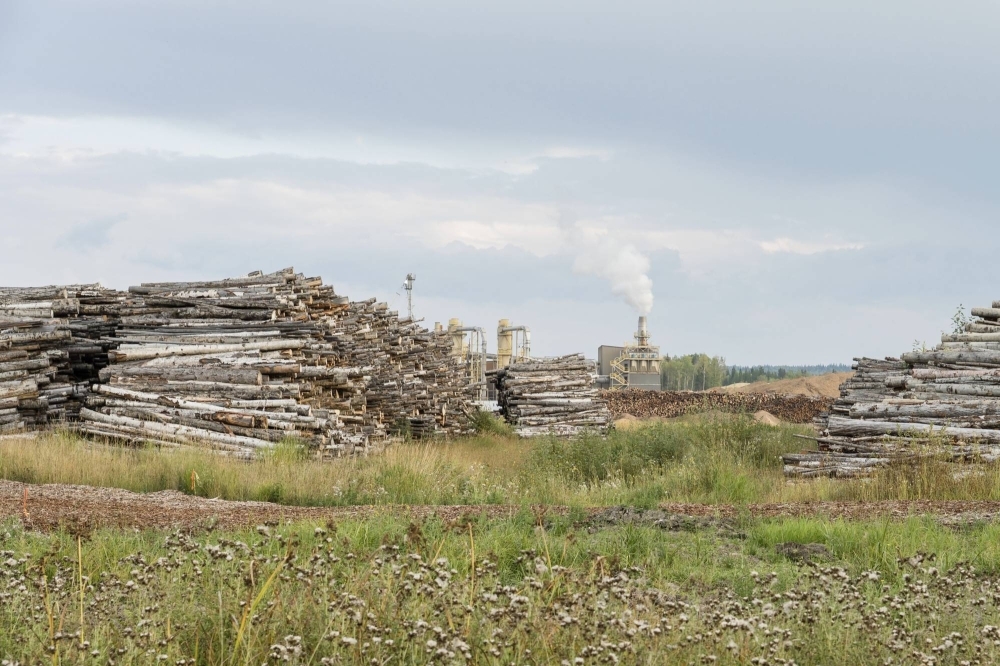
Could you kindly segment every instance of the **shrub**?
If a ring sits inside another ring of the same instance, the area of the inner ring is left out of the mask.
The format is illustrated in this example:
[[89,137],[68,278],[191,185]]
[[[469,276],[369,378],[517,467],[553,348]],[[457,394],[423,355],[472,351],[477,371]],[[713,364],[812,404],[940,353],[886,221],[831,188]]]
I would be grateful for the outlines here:
[[477,434],[486,435],[492,435],[502,437],[514,437],[514,432],[510,425],[505,422],[502,418],[488,411],[480,409],[473,416],[472,421]]

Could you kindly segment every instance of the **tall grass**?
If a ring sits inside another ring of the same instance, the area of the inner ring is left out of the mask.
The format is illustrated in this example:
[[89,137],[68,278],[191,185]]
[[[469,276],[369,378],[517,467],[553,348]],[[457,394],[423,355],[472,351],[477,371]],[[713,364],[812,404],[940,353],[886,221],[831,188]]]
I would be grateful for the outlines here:
[[735,503],[944,499],[1000,500],[1000,465],[956,465],[931,459],[886,469],[867,479],[787,481],[782,474],[781,454],[803,448],[803,441],[794,437],[803,428],[765,426],[743,416],[688,417],[606,436],[587,435],[571,439],[516,440],[484,419],[483,434],[451,441],[403,442],[377,455],[329,461],[314,461],[294,446],[284,446],[251,462],[226,458],[195,449],[168,451],[104,446],[66,434],[45,435],[36,440],[0,440],[0,478],[31,483],[63,483],[122,488],[139,492],[174,490],[214,498],[269,501],[297,505],[336,506],[366,504],[557,504],[576,506],[630,505],[648,507],[664,502]]
[[61,483],[121,488],[137,492],[172,490],[214,498],[269,501],[298,505],[334,506],[364,504],[466,504],[499,503],[508,500],[512,489],[504,484],[512,475],[507,471],[520,469],[526,450],[516,440],[483,436],[450,442],[406,443],[391,447],[382,454],[331,461],[304,459],[294,449],[271,451],[252,461],[222,457],[195,449],[164,450],[102,446],[66,433],[56,433],[33,440],[7,440],[0,442],[0,478],[29,483]]
[[640,495],[663,500],[708,502],[746,502],[764,497],[776,486],[782,486],[780,454],[800,449],[802,443],[794,438],[799,429],[764,426],[747,417],[710,416],[656,424],[640,429],[612,433],[606,440],[593,435],[567,440],[546,440],[533,449],[532,461],[536,469],[554,473],[569,481],[581,484],[593,495],[609,484],[634,488]]
[[[666,535],[656,528],[631,525],[589,530],[562,517],[541,528],[528,511],[509,519],[477,519],[458,527],[434,518],[417,524],[389,514],[335,524],[298,523],[268,529],[201,534],[99,530],[82,539],[67,533],[33,534],[14,524],[0,525],[0,575],[6,603],[0,605],[0,655],[10,663],[371,664],[483,663],[506,664],[586,663],[797,663],[801,664],[918,663],[959,664],[973,656],[981,663],[997,663],[1000,653],[989,626],[1000,625],[1000,526],[983,524],[960,532],[927,520],[849,523],[817,519],[748,521],[740,526],[747,538],[723,537],[714,527]],[[825,543],[831,554],[825,570],[804,567],[779,554],[775,546],[789,541]],[[959,631],[969,649],[933,649]],[[920,658],[917,649],[941,656],[933,661]],[[605,648],[595,659],[591,645]]]

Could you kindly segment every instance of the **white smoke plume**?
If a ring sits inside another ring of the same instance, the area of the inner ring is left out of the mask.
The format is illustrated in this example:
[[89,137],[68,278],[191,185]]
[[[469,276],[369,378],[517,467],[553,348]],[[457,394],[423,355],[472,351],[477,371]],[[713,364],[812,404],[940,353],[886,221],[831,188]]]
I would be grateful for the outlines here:
[[633,245],[620,242],[605,232],[600,234],[585,234],[575,225],[562,224],[561,227],[570,245],[574,248],[576,255],[573,268],[575,272],[599,277],[609,281],[612,293],[622,298],[641,315],[648,315],[654,305],[653,283],[648,274],[650,267],[650,260]]

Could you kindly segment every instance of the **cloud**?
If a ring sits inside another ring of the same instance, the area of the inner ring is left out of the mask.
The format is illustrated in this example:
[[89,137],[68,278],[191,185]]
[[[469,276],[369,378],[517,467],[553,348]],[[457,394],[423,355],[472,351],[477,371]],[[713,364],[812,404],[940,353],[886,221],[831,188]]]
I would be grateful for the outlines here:
[[[403,275],[417,272],[416,312],[431,322],[455,317],[489,328],[501,316],[532,327],[538,353],[587,352],[628,339],[634,328],[634,309],[646,310],[655,299],[649,322],[655,340],[667,354],[706,351],[739,363],[848,361],[852,356],[898,354],[915,338],[932,340],[959,303],[990,303],[987,251],[969,247],[963,232],[942,236],[935,231],[955,217],[979,238],[996,239],[997,228],[957,208],[877,182],[803,183],[746,174],[678,155],[667,158],[617,151],[608,158],[550,159],[531,175],[515,176],[476,167],[445,168],[417,162],[376,164],[275,154],[228,158],[147,152],[13,154],[0,147],[0,228],[11,260],[0,263],[0,283],[38,284],[99,281],[120,288],[142,281],[206,279],[290,265],[327,280],[348,296],[393,299]],[[896,219],[906,219],[908,245],[900,250]],[[853,244],[865,248],[844,252],[796,253]],[[129,224],[108,217],[108,211],[128,211]],[[789,238],[769,254],[759,244]],[[34,257],[51,250],[55,260],[39,263]],[[946,274],[925,269],[929,265],[952,266]],[[562,230],[571,219],[577,239]]]
[[[355,136],[389,136],[393,144],[452,144],[473,153],[484,144],[518,144],[516,155],[538,154],[523,147],[621,144],[714,157],[752,173],[762,168],[788,177],[849,179],[881,173],[993,196],[992,164],[1000,143],[995,121],[1000,109],[1000,92],[981,84],[993,77],[1000,50],[992,30],[1000,11],[993,2],[928,4],[915,13],[904,0],[884,0],[877,11],[864,0],[843,0],[821,8],[785,0],[654,3],[647,0],[625,0],[612,12],[604,2],[574,3],[570,13],[557,3],[518,1],[466,7],[447,0],[428,0],[416,9],[401,0],[346,5],[304,0],[295,7],[251,2],[235,16],[228,1],[132,3],[126,13],[117,2],[18,0],[1,3],[17,20],[0,21],[9,31],[0,42],[0,112],[77,117],[119,116],[215,129],[230,136],[259,137],[267,153],[276,135],[295,135],[300,145],[319,142],[320,135],[338,134],[356,146]],[[140,94],[121,81],[144,81]],[[528,22],[521,12],[537,8]]]
[[114,228],[128,219],[127,214],[117,214],[88,221],[74,226],[59,237],[54,246],[74,251],[85,251],[103,247],[112,242],[111,233]]
[[770,241],[761,241],[758,246],[766,253],[786,253],[802,255],[812,255],[824,252],[848,250],[862,250],[866,246],[861,243],[848,243],[828,241],[804,241],[787,238],[777,238]]

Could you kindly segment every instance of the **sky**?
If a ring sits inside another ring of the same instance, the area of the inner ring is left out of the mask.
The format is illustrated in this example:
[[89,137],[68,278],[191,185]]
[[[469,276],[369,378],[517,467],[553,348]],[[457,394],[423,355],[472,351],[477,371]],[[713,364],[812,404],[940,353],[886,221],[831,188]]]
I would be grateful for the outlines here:
[[898,355],[919,342],[935,344],[956,310],[1000,300],[993,267],[1000,244],[1000,76],[1000,2],[729,0],[579,0],[284,2],[194,0],[0,0],[0,286],[90,282],[121,288],[144,281],[210,279],[293,266],[357,300],[375,296],[404,311],[403,278],[415,273],[414,310],[429,324],[455,317],[492,331],[501,317],[531,328],[535,354],[596,353],[597,345],[630,341],[638,314],[648,311],[652,339],[669,355],[704,351],[735,364],[845,363],[858,356]]

